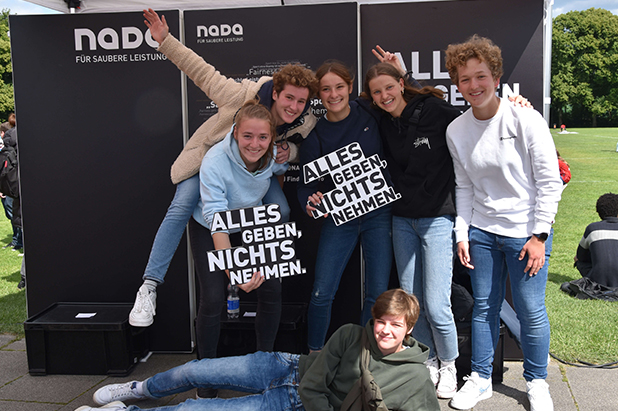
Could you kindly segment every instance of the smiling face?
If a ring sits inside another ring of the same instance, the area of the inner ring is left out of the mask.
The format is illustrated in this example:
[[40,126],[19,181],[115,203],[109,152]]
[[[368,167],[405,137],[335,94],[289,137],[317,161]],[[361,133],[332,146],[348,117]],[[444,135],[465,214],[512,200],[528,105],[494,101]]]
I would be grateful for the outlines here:
[[500,79],[494,79],[490,69],[486,63],[476,58],[470,58],[465,65],[457,67],[458,77],[458,87],[459,91],[470,104],[476,118],[480,120],[486,120],[493,117],[497,112],[499,107],[500,101],[495,93],[499,83]]
[[287,83],[278,95],[274,89],[272,97],[274,101],[271,110],[277,126],[281,125],[285,123],[290,124],[301,115],[307,102],[309,95],[309,89],[304,87],[297,87]]
[[244,118],[234,129],[234,137],[238,143],[240,155],[248,170],[252,172],[257,170],[260,164],[261,159],[267,152],[270,146],[271,137],[271,132],[270,123],[266,120],[255,118]]
[[342,120],[348,116],[350,112],[349,101],[349,97],[352,90],[352,85],[348,83],[335,73],[329,72],[320,79],[319,90],[318,94],[323,104],[327,110],[327,117],[329,121],[334,121],[334,122]]
[[407,104],[403,97],[404,84],[404,80],[402,79],[397,80],[391,76],[382,74],[369,81],[369,86],[370,94],[375,104],[382,109],[390,114],[394,117],[399,117]]
[[378,346],[383,355],[386,355],[397,352],[402,350],[403,346],[403,340],[413,329],[407,329],[405,315],[398,316],[386,314],[374,320],[374,336]]

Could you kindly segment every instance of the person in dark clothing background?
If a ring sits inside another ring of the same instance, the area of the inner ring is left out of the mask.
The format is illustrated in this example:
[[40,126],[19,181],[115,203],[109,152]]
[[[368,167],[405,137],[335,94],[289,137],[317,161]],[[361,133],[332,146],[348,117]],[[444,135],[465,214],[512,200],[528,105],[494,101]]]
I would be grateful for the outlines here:
[[575,259],[575,266],[580,272],[583,277],[587,277],[596,283],[610,287],[618,287],[618,194],[606,193],[599,197],[596,204],[596,210],[602,221],[591,223],[587,227],[577,249]]

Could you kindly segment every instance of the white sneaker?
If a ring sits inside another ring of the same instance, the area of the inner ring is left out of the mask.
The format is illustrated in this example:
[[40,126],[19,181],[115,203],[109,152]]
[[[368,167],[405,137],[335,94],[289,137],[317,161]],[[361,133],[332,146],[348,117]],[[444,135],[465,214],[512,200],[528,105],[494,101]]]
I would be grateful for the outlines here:
[[463,377],[466,382],[462,388],[455,394],[450,402],[450,407],[461,410],[466,410],[475,406],[479,401],[490,398],[492,395],[492,383],[491,378],[487,379],[480,377],[477,372],[472,372],[469,377]]
[[437,358],[438,357],[432,357],[425,361],[426,366],[429,371],[431,380],[435,387],[438,384],[440,375],[439,372],[439,362]]
[[457,391],[457,375],[456,368],[454,363],[439,369],[439,381],[437,387],[436,393],[438,398],[445,399],[453,398],[453,397]]
[[100,405],[111,403],[114,401],[122,401],[132,399],[145,399],[146,396],[137,391],[137,381],[132,381],[121,384],[113,384],[107,385],[97,390],[93,395],[94,402]]
[[545,380],[541,379],[535,379],[531,381],[526,383],[527,391],[528,398],[530,402],[530,411],[554,411],[553,401],[549,392],[549,387]]
[[137,294],[135,303],[129,315],[129,324],[136,327],[146,327],[151,325],[154,320],[154,315],[156,315],[156,291],[149,291],[146,285],[142,285],[139,289]]
[[123,403],[119,401],[116,401],[99,408],[96,408],[88,406],[82,406],[76,409],[75,411],[87,411],[96,410],[117,411],[126,410],[127,407]]

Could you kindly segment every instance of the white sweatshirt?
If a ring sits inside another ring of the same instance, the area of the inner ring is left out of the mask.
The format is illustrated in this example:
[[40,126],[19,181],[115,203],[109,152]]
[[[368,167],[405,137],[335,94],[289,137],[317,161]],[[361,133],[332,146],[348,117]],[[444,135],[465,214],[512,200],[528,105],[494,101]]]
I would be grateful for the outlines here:
[[479,120],[475,118],[471,109],[453,121],[447,128],[447,143],[453,159],[456,178],[456,199],[457,217],[455,226],[456,242],[467,241],[469,224],[495,234],[516,238],[524,238],[536,233],[549,233],[558,207],[562,189],[556,151],[551,134],[544,119],[536,110],[514,106],[507,99],[502,99],[497,114],[489,120]]

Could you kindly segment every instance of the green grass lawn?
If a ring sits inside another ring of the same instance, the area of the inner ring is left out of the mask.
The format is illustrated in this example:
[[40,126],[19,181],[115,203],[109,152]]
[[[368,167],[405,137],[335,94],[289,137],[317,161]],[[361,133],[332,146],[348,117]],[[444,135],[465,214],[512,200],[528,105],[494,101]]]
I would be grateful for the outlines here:
[[9,248],[5,249],[1,248],[10,242],[12,238],[12,228],[9,220],[4,217],[4,209],[0,211],[0,333],[11,333],[22,337],[24,333],[22,324],[27,318],[26,309],[25,290],[18,290],[17,286],[20,280],[20,270],[22,261],[22,257],[18,257],[18,252],[13,251]]
[[[558,134],[556,130],[551,130],[558,150],[571,166],[572,178],[563,195],[554,227],[555,233],[547,289],[547,307],[552,328],[551,352],[559,358],[572,362],[579,360],[600,364],[618,361],[618,304],[601,301],[577,300],[568,296],[559,290],[560,283],[580,277],[573,265],[573,259],[579,241],[587,224],[599,220],[595,207],[597,197],[607,192],[618,193],[618,154],[616,150],[618,128],[594,129],[569,129],[578,134]],[[25,298],[24,292],[17,289],[21,259],[16,252],[0,249],[0,333],[23,335],[22,322],[26,319]],[[10,223],[0,215],[0,245],[10,242],[12,233]]]
[[560,283],[581,277],[573,265],[573,259],[578,244],[587,225],[600,219],[595,210],[596,201],[599,196],[607,192],[618,193],[618,154],[615,147],[618,142],[618,128],[597,128],[595,129],[568,129],[578,134],[560,134],[555,130],[551,130],[556,146],[563,158],[570,164],[572,179],[563,193],[554,227],[554,237],[553,250],[550,263],[546,303],[552,328],[551,341],[551,352],[557,356],[569,361],[582,360],[595,363],[604,363],[618,361],[618,302],[612,303],[602,301],[578,300],[568,296],[559,290]]

